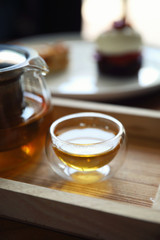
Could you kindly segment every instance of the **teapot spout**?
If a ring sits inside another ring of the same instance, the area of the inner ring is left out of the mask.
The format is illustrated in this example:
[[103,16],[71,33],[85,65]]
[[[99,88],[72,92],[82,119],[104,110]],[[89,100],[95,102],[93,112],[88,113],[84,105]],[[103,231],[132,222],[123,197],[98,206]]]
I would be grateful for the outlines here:
[[33,69],[41,71],[43,75],[46,75],[49,71],[49,69],[45,61],[39,56],[38,57],[34,57],[29,60],[28,63],[27,69]]

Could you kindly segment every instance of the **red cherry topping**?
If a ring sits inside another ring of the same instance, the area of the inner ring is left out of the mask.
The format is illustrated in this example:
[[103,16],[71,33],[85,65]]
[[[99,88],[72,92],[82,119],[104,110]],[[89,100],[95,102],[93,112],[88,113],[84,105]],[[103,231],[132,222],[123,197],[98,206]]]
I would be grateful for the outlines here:
[[125,18],[121,19],[123,20],[115,21],[113,24],[113,28],[118,30],[122,29],[126,27],[130,27],[131,26],[127,23],[126,22]]

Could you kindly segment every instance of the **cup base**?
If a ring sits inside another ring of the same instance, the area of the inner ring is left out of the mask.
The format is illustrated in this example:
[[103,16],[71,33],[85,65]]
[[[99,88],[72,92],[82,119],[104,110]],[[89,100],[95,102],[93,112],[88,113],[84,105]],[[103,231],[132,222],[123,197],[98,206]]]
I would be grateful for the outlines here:
[[77,171],[77,170],[67,166],[64,166],[66,167],[60,170],[62,171],[56,171],[56,169],[53,170],[59,175],[59,176],[68,181],[71,181],[83,184],[89,184],[102,181],[108,178],[108,175],[110,175],[111,169],[109,165],[107,165],[103,167],[98,169],[95,171]]

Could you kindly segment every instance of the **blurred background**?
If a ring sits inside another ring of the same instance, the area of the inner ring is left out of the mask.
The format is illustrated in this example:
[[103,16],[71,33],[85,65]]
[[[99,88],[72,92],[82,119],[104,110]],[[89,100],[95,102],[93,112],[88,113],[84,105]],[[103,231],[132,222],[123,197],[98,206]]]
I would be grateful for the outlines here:
[[81,0],[71,0],[67,1],[63,0],[53,0],[55,1],[47,0],[0,0],[0,42],[5,41],[31,36],[45,34],[65,32],[80,32],[81,28]]
[[160,1],[158,0],[100,0],[84,0],[82,7],[82,20],[83,18],[82,27],[83,35],[88,38],[91,39],[95,38],[98,34],[108,28],[112,22],[121,17],[123,12],[123,2],[127,1],[127,19],[138,32],[142,35],[144,43],[151,45],[155,45],[160,46],[160,30],[159,26],[160,20],[160,16],[159,12],[160,6]]
[[[53,0],[55,1],[47,0],[0,0],[0,41],[2,42],[19,38],[37,35],[65,32],[76,32],[81,33],[84,38],[92,40],[101,32],[108,28],[113,20],[119,19],[122,15],[123,9],[123,0],[71,0],[67,1],[63,0]],[[160,35],[159,30],[160,16],[159,12],[160,6],[160,0],[127,0],[127,15],[128,19],[135,29],[137,29],[142,35],[145,43],[152,45],[160,45]]]
[[[86,40],[94,41],[97,36],[102,32],[108,29],[114,21],[119,20],[123,15],[125,1],[127,4],[127,19],[133,27],[136,30],[140,33],[143,39],[143,43],[146,45],[156,47],[160,47],[160,30],[159,26],[160,20],[160,16],[159,12],[160,6],[160,0],[68,0],[70,1],[61,0],[0,0],[0,42],[2,43],[10,41],[16,42],[17,39],[32,37],[36,37],[36,39],[41,39],[41,36],[48,35],[52,37],[61,33],[71,34],[75,33],[77,34]],[[136,103],[135,98],[122,101],[117,100],[116,103],[134,106],[148,107],[159,108],[160,95],[158,90],[156,96],[154,92],[150,96],[146,94],[146,99],[143,95],[143,102],[137,98],[137,102]],[[84,67],[82,70],[77,60],[76,71],[78,67],[80,73],[84,73]],[[159,49],[155,47],[159,60]],[[65,84],[68,84],[67,78],[64,74]],[[80,48],[75,48],[75,51],[81,51]],[[59,80],[56,75],[56,77],[58,84],[62,79]],[[96,84],[95,79],[92,79],[93,84]],[[56,87],[55,78],[54,81],[50,81],[50,83],[55,83]],[[159,83],[155,85],[159,90]],[[70,81],[70,85],[72,83],[73,77]],[[93,75],[89,75],[90,80]],[[147,80],[150,81],[149,74]],[[89,82],[87,86],[90,90]],[[77,82],[74,82],[76,86],[77,89]],[[86,63],[85,70],[88,66]],[[67,89],[71,87],[69,84]],[[152,102],[154,98],[156,102]],[[81,81],[79,81],[82,87]]]

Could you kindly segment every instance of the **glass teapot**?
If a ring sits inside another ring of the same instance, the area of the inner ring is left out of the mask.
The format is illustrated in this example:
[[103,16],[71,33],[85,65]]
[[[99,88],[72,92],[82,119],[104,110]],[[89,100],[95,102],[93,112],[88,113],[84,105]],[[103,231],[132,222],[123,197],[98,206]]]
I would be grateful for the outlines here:
[[5,176],[25,169],[29,166],[35,165],[43,151],[46,133],[50,124],[53,120],[53,113],[50,101],[50,96],[46,86],[44,77],[48,71],[48,67],[42,58],[38,56],[37,52],[31,49],[12,45],[0,45],[0,176]]

